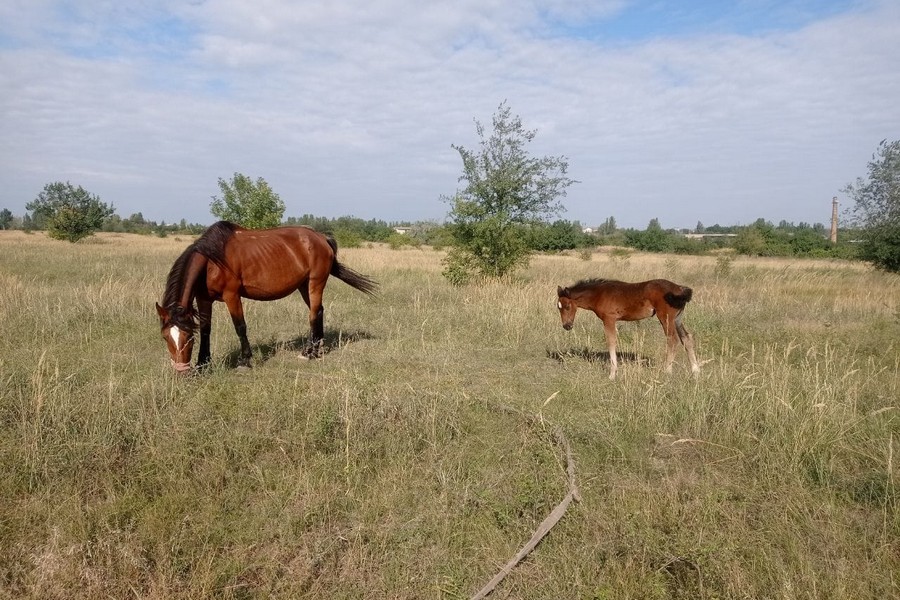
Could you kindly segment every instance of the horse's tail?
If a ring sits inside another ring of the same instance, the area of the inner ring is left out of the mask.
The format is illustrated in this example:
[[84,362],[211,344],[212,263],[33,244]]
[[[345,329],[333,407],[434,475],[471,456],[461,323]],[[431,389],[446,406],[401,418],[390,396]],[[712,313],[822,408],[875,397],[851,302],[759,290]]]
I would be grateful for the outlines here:
[[340,263],[337,258],[337,243],[331,235],[325,235],[326,239],[329,245],[333,250],[335,257],[330,274],[358,290],[368,295],[372,296],[376,296],[379,284],[374,280],[357,272],[350,268]]
[[688,287],[682,287],[681,292],[677,294],[673,292],[666,292],[663,297],[667,304],[678,310],[683,310],[686,305],[692,298],[692,289]]
[[358,290],[371,296],[376,296],[379,284],[374,280],[351,269],[342,264],[335,258],[330,274]]

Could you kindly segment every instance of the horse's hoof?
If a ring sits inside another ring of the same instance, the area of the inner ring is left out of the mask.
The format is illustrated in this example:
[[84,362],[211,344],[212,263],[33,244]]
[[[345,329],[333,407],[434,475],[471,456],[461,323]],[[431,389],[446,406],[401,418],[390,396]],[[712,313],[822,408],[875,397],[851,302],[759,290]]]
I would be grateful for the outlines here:
[[301,360],[310,360],[320,358],[324,355],[324,346],[321,342],[319,343],[309,345],[301,350],[300,355]]

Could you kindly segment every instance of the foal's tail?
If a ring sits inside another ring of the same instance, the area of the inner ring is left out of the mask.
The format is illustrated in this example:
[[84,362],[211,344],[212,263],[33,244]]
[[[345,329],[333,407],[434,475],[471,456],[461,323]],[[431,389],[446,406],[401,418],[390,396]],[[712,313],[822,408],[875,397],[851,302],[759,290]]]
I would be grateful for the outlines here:
[[379,285],[376,281],[351,269],[340,263],[337,259],[337,242],[330,236],[325,236],[334,253],[335,257],[330,274],[356,289],[370,296],[376,296]]
[[680,293],[666,292],[663,297],[667,304],[676,309],[683,310],[686,305],[692,298],[692,289],[688,287],[682,287]]

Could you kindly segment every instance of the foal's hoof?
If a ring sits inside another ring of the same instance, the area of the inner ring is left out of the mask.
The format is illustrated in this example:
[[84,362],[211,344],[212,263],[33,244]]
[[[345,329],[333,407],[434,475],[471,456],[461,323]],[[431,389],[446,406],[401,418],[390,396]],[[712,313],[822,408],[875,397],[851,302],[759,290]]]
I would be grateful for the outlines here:
[[309,360],[313,359],[320,358],[324,355],[324,344],[320,342],[315,344],[309,345],[302,350],[299,355],[300,359],[305,360]]

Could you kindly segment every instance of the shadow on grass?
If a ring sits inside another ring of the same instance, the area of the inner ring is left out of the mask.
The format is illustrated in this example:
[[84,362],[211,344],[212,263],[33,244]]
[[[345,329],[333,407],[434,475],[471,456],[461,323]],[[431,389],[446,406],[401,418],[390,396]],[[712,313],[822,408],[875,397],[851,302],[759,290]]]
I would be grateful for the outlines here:
[[[568,350],[563,352],[550,350],[546,351],[548,357],[561,363],[574,359],[583,360],[592,363],[597,362],[610,363],[610,355],[608,351],[597,351],[586,348]],[[617,356],[619,362],[630,362],[645,366],[649,366],[651,362],[649,358],[632,352],[624,352],[618,351]]]
[[[272,340],[270,342],[252,345],[253,360],[265,363],[280,351],[293,351],[300,352],[308,346],[308,337],[304,335],[285,341]],[[375,339],[368,331],[358,330],[354,331],[325,331],[323,345],[318,358],[322,358],[332,351],[349,344],[364,340]],[[237,368],[241,348],[237,347],[228,353],[224,360],[224,365],[230,369]]]

